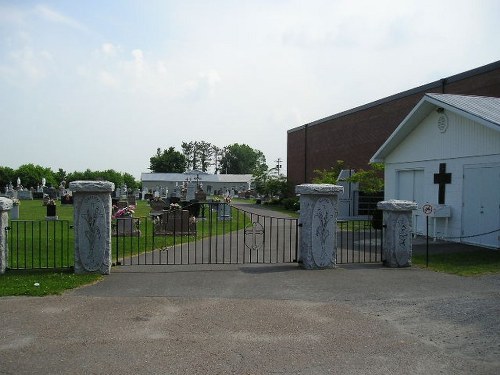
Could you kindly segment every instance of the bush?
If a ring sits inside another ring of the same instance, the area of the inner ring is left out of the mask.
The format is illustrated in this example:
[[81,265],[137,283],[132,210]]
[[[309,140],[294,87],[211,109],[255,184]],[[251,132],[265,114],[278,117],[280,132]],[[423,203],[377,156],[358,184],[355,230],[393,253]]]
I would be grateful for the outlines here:
[[281,202],[281,203],[285,209],[292,211],[296,211],[300,209],[299,197],[294,197],[292,198],[284,198]]

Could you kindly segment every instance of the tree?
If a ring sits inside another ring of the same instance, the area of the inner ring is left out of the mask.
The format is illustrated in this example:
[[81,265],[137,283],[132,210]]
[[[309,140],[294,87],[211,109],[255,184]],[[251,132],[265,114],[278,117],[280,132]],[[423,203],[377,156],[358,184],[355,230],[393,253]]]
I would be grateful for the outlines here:
[[317,169],[313,171],[317,176],[313,178],[312,182],[318,184],[336,184],[340,173],[342,169],[345,169],[345,163],[341,160],[337,160],[335,165],[328,170],[325,169],[321,170]]
[[201,142],[194,142],[196,143],[197,151],[198,152],[200,165],[203,172],[207,172],[208,168],[210,165],[210,161],[213,151],[213,147],[210,143],[203,141],[199,141]]
[[38,184],[41,184],[42,178],[46,178],[46,186],[58,186],[54,173],[50,168],[46,168],[41,166],[30,163],[22,165],[15,171],[15,179],[20,178],[22,185],[26,188],[36,188]]
[[225,153],[225,148],[220,148],[214,145],[212,147],[212,156],[213,160],[212,164],[214,167],[214,174],[217,174],[220,170],[220,164],[221,160]]
[[18,177],[15,177],[15,170],[9,167],[0,167],[0,191],[2,191],[6,188],[4,187],[7,186],[11,183],[15,186],[15,181]]
[[251,147],[245,144],[239,144],[235,143],[226,147],[225,152],[220,161],[220,168],[223,173],[228,174],[254,174],[262,170],[267,170],[266,160],[264,155],[261,151],[252,149]]
[[359,183],[360,191],[367,193],[376,193],[384,190],[384,177],[383,179],[384,163],[371,163],[370,166],[371,169],[367,170],[361,169],[345,180],[351,182],[355,182]]
[[156,155],[150,158],[150,170],[155,173],[183,173],[186,168],[186,157],[181,153],[175,150],[174,147],[170,147],[167,151],[167,149],[162,152],[160,148],[157,149]]

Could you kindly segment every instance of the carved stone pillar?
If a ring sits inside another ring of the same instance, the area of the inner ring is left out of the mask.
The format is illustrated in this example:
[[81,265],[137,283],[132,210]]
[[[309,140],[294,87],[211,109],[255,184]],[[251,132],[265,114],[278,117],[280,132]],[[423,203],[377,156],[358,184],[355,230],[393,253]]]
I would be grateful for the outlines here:
[[12,200],[8,198],[0,197],[0,274],[4,274],[7,266],[8,256],[8,246],[6,229],[8,226],[9,221],[8,212],[13,206]]
[[383,216],[383,220],[385,229],[383,243],[383,252],[382,259],[385,266],[392,267],[407,267],[411,266],[412,248],[412,210],[417,209],[417,204],[411,201],[395,200],[381,201],[377,205],[378,208],[384,211]]
[[107,181],[75,181],[70,183],[69,188],[73,192],[74,202],[75,253],[75,273],[79,274],[86,273],[94,273],[109,274],[111,267],[111,213],[112,207],[111,194],[114,190],[114,184]]
[[338,212],[338,195],[343,192],[343,187],[329,184],[304,184],[296,186],[296,193],[300,195],[300,219],[301,233],[299,247],[299,262],[303,268],[310,269],[315,269],[334,268],[336,261],[336,227]]

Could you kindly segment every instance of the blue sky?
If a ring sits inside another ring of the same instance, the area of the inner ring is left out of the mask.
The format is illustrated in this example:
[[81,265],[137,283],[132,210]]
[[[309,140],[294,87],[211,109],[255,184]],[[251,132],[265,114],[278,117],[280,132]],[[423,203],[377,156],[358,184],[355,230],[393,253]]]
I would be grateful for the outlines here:
[[150,157],[160,148],[174,147],[179,150],[182,141],[205,140],[221,147],[234,143],[245,143],[263,152],[271,167],[277,158],[286,159],[286,136],[289,129],[404,90],[499,60],[500,52],[498,20],[500,1],[427,0],[415,1],[350,1],[344,0],[268,1],[116,1],[0,1],[0,124],[1,136],[0,165],[15,168],[27,162],[72,171],[113,169],[133,174],[137,179],[148,170]]

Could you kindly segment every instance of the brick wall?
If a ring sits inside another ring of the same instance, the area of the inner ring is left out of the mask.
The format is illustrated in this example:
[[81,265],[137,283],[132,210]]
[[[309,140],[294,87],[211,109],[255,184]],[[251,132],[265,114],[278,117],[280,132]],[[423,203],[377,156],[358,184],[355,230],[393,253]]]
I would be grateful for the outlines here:
[[416,88],[346,112],[289,131],[287,139],[287,177],[294,184],[298,184],[311,182],[315,169],[328,169],[335,164],[336,160],[344,160],[347,167],[355,169],[366,168],[371,157],[419,101],[426,92],[500,97],[500,61],[488,66],[460,74]]

